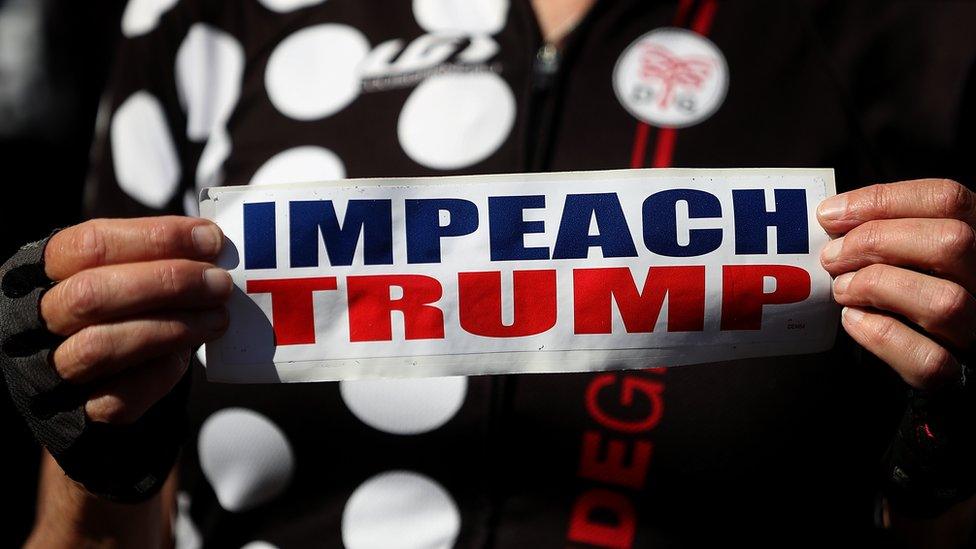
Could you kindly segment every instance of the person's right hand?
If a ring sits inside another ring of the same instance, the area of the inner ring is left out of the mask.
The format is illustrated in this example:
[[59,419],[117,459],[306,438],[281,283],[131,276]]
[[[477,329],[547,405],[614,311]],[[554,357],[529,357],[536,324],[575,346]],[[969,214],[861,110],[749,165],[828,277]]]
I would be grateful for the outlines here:
[[212,265],[222,245],[222,233],[213,222],[196,218],[171,216],[131,219],[97,219],[61,230],[52,237],[45,250],[45,272],[56,284],[44,294],[39,309],[49,331],[67,338],[52,353],[53,364],[60,376],[70,383],[88,384],[93,389],[85,406],[86,415],[95,422],[131,424],[175,386],[189,366],[192,349],[221,335],[229,324],[224,304],[234,288],[229,273]]

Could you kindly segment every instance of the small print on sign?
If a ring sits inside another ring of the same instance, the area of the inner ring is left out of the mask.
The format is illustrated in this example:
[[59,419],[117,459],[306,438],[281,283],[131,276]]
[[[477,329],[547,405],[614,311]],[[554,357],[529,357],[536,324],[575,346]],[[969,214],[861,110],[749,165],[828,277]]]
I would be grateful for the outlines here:
[[839,311],[830,296],[830,276],[819,266],[819,252],[829,239],[814,218],[817,204],[835,192],[832,169],[683,170],[667,169],[425,178],[348,180],[322,183],[210,188],[202,193],[201,212],[220,226],[229,240],[218,263],[230,271],[237,287],[229,303],[231,322],[225,337],[206,345],[208,379],[227,382],[285,382],[368,378],[583,371],[662,366],[822,351],[833,346]]

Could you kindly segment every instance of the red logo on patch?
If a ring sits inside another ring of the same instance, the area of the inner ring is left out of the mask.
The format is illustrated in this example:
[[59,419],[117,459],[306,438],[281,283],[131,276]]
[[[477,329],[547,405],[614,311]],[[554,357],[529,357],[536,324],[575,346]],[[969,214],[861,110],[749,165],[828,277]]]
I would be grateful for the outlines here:
[[729,80],[728,67],[722,53],[715,44],[700,34],[681,28],[665,28],[652,31],[640,37],[623,51],[614,70],[613,79],[614,90],[622,106],[635,117],[651,125],[668,128],[679,128],[697,124],[711,116],[723,104]]
[[680,87],[687,87],[699,90],[711,75],[715,67],[714,59],[698,56],[682,57],[674,54],[667,48],[659,44],[649,43],[642,48],[641,67],[641,76],[645,79],[658,79],[663,87],[658,103],[661,108],[668,108],[673,101],[676,89]]

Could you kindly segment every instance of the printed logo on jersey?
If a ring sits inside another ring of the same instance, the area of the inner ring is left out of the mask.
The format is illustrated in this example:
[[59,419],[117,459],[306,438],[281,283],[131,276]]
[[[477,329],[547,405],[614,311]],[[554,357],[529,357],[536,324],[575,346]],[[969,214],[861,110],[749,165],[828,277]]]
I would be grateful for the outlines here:
[[454,35],[424,34],[405,45],[403,40],[395,39],[381,43],[371,51],[359,68],[364,92],[394,89],[416,85],[429,77],[448,73],[501,72],[501,67],[499,63],[486,64],[498,52],[499,46],[492,37],[483,35],[467,36]]
[[[420,165],[437,170],[456,170],[477,164],[495,153],[510,135],[516,116],[516,99],[508,83],[501,77],[502,63],[497,59],[500,46],[493,36],[502,30],[508,17],[509,0],[413,0],[412,7],[417,24],[425,33],[412,39],[392,38],[373,46],[361,30],[342,23],[322,23],[297,30],[279,43],[269,57],[265,73],[265,86],[270,103],[283,115],[302,122],[315,121],[340,113],[366,93],[413,88],[397,118],[396,135],[405,155]],[[308,165],[325,168],[315,172],[315,179],[323,180],[346,176],[345,167],[336,153],[307,150],[295,151],[258,174],[273,180],[294,180],[293,169],[309,175]]]
[[694,32],[678,28],[661,28],[643,35],[625,49],[614,68],[613,85],[616,96],[626,110],[638,119],[657,127],[676,128],[687,127],[700,123],[717,111],[724,101],[729,81],[729,71],[724,55],[712,41]]

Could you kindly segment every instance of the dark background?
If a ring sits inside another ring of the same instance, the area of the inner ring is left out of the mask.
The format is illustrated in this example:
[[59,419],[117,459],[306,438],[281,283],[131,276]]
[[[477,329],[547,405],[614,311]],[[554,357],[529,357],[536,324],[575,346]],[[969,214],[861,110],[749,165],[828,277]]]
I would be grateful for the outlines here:
[[[0,0],[0,173],[2,180],[2,229],[0,233],[0,258],[12,255],[21,244],[46,236],[52,229],[79,221],[82,191],[99,99],[111,62],[113,49],[120,35],[119,23],[125,0]],[[19,546],[28,535],[33,521],[39,451],[23,421],[15,414],[5,387],[0,390],[0,422],[4,443],[6,517],[0,530],[0,547]]]

